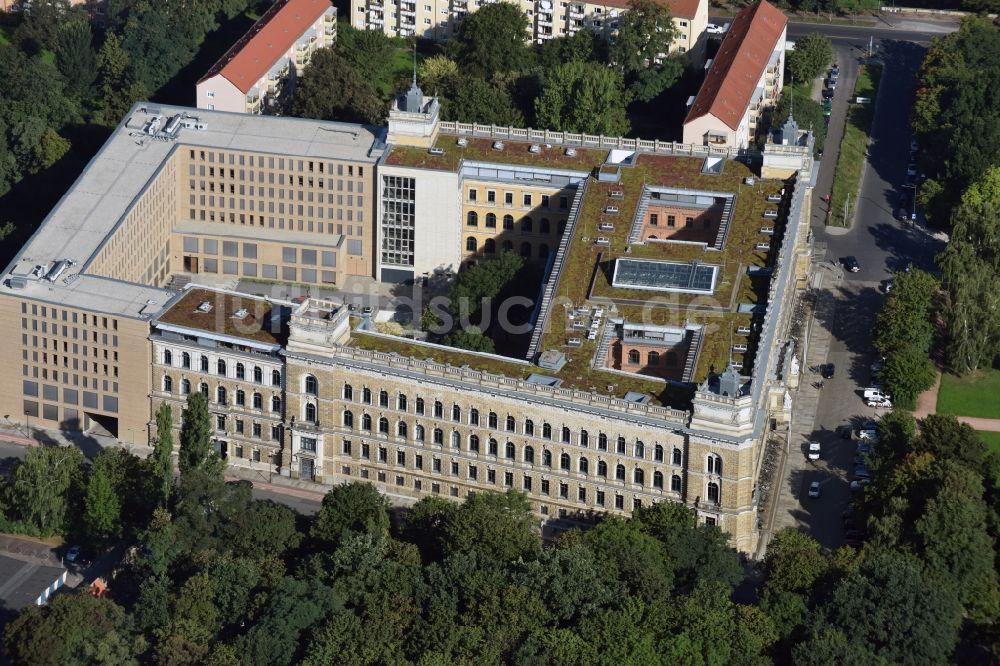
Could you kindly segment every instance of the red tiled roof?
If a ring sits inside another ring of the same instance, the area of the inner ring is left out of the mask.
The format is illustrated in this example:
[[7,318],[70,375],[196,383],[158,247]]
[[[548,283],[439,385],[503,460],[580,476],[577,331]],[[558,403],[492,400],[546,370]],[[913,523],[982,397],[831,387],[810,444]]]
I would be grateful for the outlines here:
[[[661,4],[666,4],[669,8],[672,17],[691,19],[695,18],[701,0],[656,0]],[[587,0],[592,4],[596,4],[624,9],[628,9],[630,0]]]
[[277,0],[240,40],[230,48],[198,83],[220,74],[244,93],[248,92],[292,46],[306,30],[310,26],[332,6],[330,0]]
[[712,114],[732,129],[736,130],[750,102],[758,82],[787,24],[787,19],[782,12],[765,0],[761,0],[757,4],[742,10],[733,20],[707,75],[685,120],[685,124],[707,114]]

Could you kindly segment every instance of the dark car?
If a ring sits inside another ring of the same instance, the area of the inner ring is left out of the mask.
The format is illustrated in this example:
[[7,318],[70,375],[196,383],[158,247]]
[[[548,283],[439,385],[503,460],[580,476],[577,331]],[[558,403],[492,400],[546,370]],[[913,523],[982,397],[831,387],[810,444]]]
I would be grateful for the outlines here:
[[842,263],[845,269],[853,273],[860,272],[860,266],[857,260],[854,256],[847,256],[842,259]]
[[833,99],[835,91],[829,88],[823,89],[822,96],[824,100]]
[[828,363],[821,366],[821,376],[825,379],[832,379],[835,374],[835,365],[832,363]]

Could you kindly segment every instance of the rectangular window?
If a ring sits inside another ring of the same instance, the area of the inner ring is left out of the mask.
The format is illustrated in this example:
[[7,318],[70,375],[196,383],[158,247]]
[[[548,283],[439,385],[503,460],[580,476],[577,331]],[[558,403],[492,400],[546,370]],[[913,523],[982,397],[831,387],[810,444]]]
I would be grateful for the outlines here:
[[223,241],[223,256],[228,257],[238,257],[238,243],[235,241]]

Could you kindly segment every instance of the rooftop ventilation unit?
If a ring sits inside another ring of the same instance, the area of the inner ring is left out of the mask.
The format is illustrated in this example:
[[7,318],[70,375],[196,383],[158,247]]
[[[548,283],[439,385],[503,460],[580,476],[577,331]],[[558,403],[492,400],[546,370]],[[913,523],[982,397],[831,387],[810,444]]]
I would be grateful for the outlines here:
[[771,203],[776,203],[781,201],[783,197],[779,194],[772,194],[767,197],[767,201]]
[[763,217],[767,219],[775,219],[779,216],[778,210],[772,209],[764,210]]
[[764,235],[773,235],[774,233],[774,228],[772,227],[761,227],[760,229],[760,233]]
[[207,124],[199,121],[199,119],[195,117],[187,117],[189,118],[184,118],[181,122],[182,127],[186,129],[194,129],[202,131],[207,130]]
[[617,199],[619,200],[624,199],[624,192],[621,190],[613,190],[609,192],[609,197],[613,199]]
[[197,306],[196,311],[203,313],[207,313],[211,311],[213,306],[209,301],[203,301]]
[[745,353],[748,349],[747,345],[743,344],[735,344],[732,348],[733,352],[740,353]]
[[598,228],[601,231],[613,232],[615,228],[613,224],[605,222],[600,224]]
[[44,277],[50,282],[55,282],[66,269],[75,264],[72,260],[64,259],[56,262]]
[[761,250],[765,251],[770,250],[770,244],[768,243],[757,243],[755,247],[757,250]]
[[27,282],[26,278],[22,276],[12,277],[9,280],[9,285],[11,289],[25,289],[27,286]]
[[565,156],[570,157],[574,157],[578,154],[575,148],[566,148],[565,151]]
[[737,335],[750,335],[752,329],[748,326],[739,326],[736,331]]
[[170,136],[175,139],[181,127],[182,118],[179,114],[172,117],[167,123],[163,132]]
[[619,212],[620,212],[618,207],[611,205],[613,206],[608,206],[606,207],[604,212],[608,214],[615,215],[619,214]]
[[505,147],[504,143],[501,141],[495,141],[492,146],[493,149],[497,151],[503,151]]
[[429,154],[437,156],[441,156],[445,154],[445,150],[441,148],[437,147],[433,147],[428,149]]
[[48,273],[48,267],[47,263],[42,265],[37,265],[32,271],[32,275],[37,278],[41,278]]
[[529,152],[534,154],[538,154],[541,153],[541,147],[537,144],[532,144],[529,148]]
[[748,186],[753,186],[755,183],[755,179],[752,177],[746,177],[744,180],[744,184]]
[[610,245],[610,239],[606,237],[600,236],[602,237],[598,237],[595,241],[595,244],[600,245]]
[[245,308],[240,308],[231,316],[235,319],[242,319],[246,318],[248,314],[248,310]]
[[468,141],[465,137],[457,139],[457,144],[459,147],[463,147],[463,148],[468,146]]

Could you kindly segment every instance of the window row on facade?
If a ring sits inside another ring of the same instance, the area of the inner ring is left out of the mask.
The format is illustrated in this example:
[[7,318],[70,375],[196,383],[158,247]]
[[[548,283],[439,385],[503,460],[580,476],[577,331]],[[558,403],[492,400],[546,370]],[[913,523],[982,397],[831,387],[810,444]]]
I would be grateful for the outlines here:
[[203,354],[195,355],[186,351],[177,353],[169,349],[163,349],[161,355],[160,361],[162,365],[184,369],[196,370],[205,373],[213,373],[219,376],[263,385],[266,377],[269,381],[271,386],[281,387],[281,371],[277,369],[271,369],[269,373],[265,368],[255,365],[249,365],[239,361],[231,364],[222,358],[217,358],[213,364],[208,355]]

